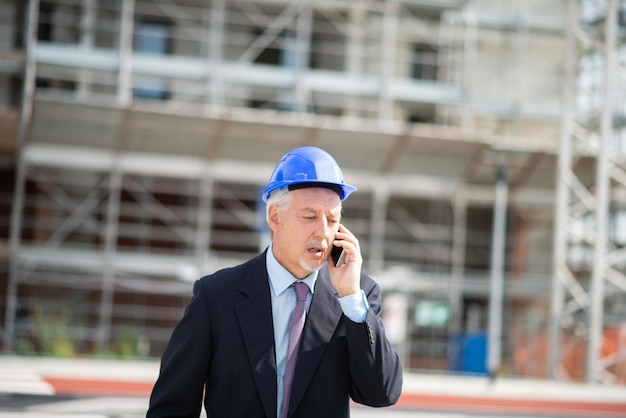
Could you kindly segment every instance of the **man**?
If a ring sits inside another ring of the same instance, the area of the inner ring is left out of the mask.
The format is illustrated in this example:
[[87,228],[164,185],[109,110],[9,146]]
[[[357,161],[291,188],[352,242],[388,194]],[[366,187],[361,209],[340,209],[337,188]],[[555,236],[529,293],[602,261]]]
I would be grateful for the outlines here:
[[[342,200],[357,189],[345,183],[339,166],[328,153],[316,147],[302,147],[290,151],[278,163],[263,194],[268,224],[272,233],[272,242],[265,252],[243,264],[203,277],[195,283],[193,296],[181,320],[174,330],[162,358],[160,374],[152,393],[147,417],[199,417],[203,396],[208,418],[292,417],[297,418],[349,418],[349,400],[375,407],[390,406],[398,400],[402,385],[402,371],[398,357],[387,340],[381,318],[381,299],[379,287],[372,279],[361,273],[362,259],[358,239],[341,222]],[[343,248],[342,262],[336,267],[330,252],[334,246]]]

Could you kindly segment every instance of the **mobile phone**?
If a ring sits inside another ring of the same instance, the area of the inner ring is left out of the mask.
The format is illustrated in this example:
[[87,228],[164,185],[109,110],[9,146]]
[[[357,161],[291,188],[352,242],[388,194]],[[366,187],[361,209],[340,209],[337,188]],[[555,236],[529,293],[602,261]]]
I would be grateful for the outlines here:
[[333,245],[333,247],[331,250],[331,257],[333,261],[334,266],[338,266],[344,263],[344,248],[342,247],[338,247]]

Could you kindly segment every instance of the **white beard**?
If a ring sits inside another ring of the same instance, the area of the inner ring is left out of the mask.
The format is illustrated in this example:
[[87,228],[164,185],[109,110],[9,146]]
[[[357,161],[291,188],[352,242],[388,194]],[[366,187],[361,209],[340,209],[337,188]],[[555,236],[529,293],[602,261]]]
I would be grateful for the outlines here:
[[310,273],[312,273],[322,268],[322,265],[316,265],[314,266],[307,264],[303,257],[299,261],[299,263],[300,267]]

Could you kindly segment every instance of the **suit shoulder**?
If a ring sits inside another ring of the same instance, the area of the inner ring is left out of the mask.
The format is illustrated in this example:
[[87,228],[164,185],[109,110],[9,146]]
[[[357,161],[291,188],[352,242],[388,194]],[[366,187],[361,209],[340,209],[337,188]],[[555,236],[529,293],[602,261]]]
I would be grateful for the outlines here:
[[360,282],[361,280],[361,288],[367,292],[368,290],[379,287],[378,283],[371,277],[364,273],[361,273]]
[[206,289],[210,289],[226,287],[238,287],[241,282],[253,269],[260,268],[265,269],[265,260],[264,253],[247,261],[235,266],[223,268],[210,274],[203,276],[197,281],[197,285],[199,285]]

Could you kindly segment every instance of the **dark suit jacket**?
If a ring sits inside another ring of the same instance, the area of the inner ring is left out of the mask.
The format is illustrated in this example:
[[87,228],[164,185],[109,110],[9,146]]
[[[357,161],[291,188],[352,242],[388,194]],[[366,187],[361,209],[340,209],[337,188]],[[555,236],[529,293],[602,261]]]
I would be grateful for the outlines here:
[[[174,330],[162,357],[160,375],[153,389],[147,417],[199,417],[204,389],[205,407],[209,418],[235,418],[276,417],[277,405],[276,367],[270,289],[264,253],[245,263],[202,278],[195,283],[193,296],[181,320]],[[343,418],[349,416],[349,398],[366,405],[380,407],[394,404],[400,396],[402,384],[402,372],[398,357],[386,339],[381,319],[381,297],[378,285],[366,275],[362,275],[361,284],[371,306],[365,323],[355,323],[343,315],[336,293],[330,282],[328,268],[324,267],[319,274],[302,337],[290,405],[290,418]]]

